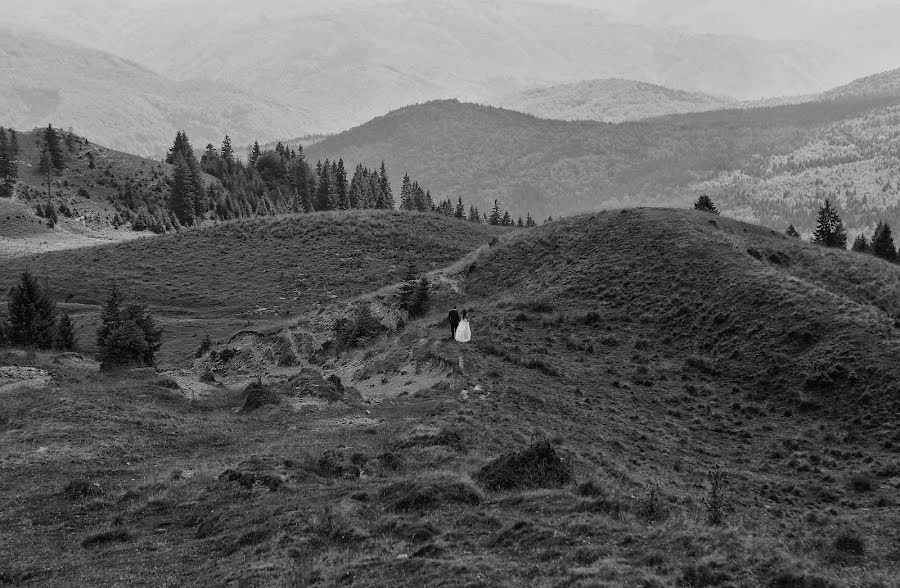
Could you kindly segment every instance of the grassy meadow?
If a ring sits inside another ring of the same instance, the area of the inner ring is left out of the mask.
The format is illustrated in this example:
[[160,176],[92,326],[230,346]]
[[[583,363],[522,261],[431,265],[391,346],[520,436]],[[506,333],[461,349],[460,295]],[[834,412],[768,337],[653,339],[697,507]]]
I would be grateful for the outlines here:
[[[198,363],[197,372],[209,369],[211,393],[190,399],[171,377],[147,369],[118,375],[99,373],[90,360],[0,351],[0,365],[32,366],[51,378],[44,388],[0,383],[0,498],[6,506],[0,514],[0,581],[29,585],[452,586],[590,586],[891,587],[900,583],[900,391],[896,363],[900,332],[896,325],[899,268],[866,255],[822,249],[752,225],[693,211],[638,209],[581,216],[497,237],[489,229],[425,216],[395,214],[338,216],[329,234],[325,217],[304,217],[319,237],[275,237],[293,226],[290,219],[258,221],[241,242],[240,223],[149,240],[141,258],[140,242],[78,253],[97,256],[98,277],[116,267],[112,254],[123,247],[141,265],[157,261],[188,283],[145,287],[149,300],[205,324],[221,307],[240,322],[254,304],[278,307],[282,338],[333,334],[300,332],[352,304],[396,305],[389,287],[410,259],[435,272],[431,312],[342,352],[299,354],[293,367],[270,367],[262,381],[272,394],[254,411],[219,343]],[[277,302],[277,273],[316,267],[321,287],[291,302]],[[101,292],[102,280],[76,291],[77,275],[61,257],[45,256],[60,273],[55,288],[85,305]],[[465,346],[446,339],[446,310],[451,300],[471,310],[473,341]],[[229,240],[249,245],[214,250],[235,264],[231,273],[211,254],[191,264],[189,252],[212,251]],[[372,267],[344,262],[371,257]],[[269,260],[262,273],[250,260]]]

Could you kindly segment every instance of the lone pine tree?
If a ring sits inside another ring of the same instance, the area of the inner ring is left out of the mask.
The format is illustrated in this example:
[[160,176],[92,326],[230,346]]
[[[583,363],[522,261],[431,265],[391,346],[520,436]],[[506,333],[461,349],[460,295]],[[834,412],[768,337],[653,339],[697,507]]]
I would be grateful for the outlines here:
[[705,212],[709,212],[715,214],[720,214],[709,196],[705,194],[701,194],[698,199],[694,204],[694,209]]
[[106,370],[127,367],[154,366],[155,354],[161,346],[162,330],[147,309],[145,304],[133,299],[128,301],[114,282],[108,290],[107,299],[101,314],[101,324],[97,331],[97,342],[102,369]]
[[870,249],[872,254],[892,262],[897,260],[897,252],[892,235],[890,227],[887,223],[880,221],[877,225],[872,237]]
[[795,238],[800,238],[800,234],[798,233],[793,225],[794,224],[790,224],[784,233],[788,236]]
[[48,349],[53,345],[56,308],[49,295],[33,275],[26,269],[20,276],[19,284],[11,288],[9,294],[7,326],[5,330],[10,343],[14,345],[31,346],[41,349]]
[[813,238],[813,242],[827,247],[846,248],[847,235],[839,215],[828,199],[826,199],[824,205],[819,209],[817,220],[817,226]]

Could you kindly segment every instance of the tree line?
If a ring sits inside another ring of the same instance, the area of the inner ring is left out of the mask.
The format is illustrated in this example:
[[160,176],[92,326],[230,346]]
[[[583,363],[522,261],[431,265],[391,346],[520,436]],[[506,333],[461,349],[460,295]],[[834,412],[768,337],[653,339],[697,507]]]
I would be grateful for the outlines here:
[[[827,198],[817,212],[816,228],[811,239],[813,243],[826,247],[847,249],[848,235],[841,218],[836,208]],[[863,233],[858,234],[852,243],[851,250],[855,252],[866,253],[893,262],[900,261],[897,248],[894,242],[890,225],[884,221],[878,221],[870,239]],[[720,214],[708,195],[702,194],[694,204],[694,209],[715,214]],[[802,237],[791,223],[785,231],[786,235],[798,239]]]
[[[161,348],[162,331],[145,304],[134,295],[126,296],[113,282],[108,288],[106,301],[101,313],[101,323],[97,330],[98,358],[101,362],[101,369],[113,369],[127,367],[153,366],[156,352]],[[5,320],[0,321],[0,346],[7,345],[44,350],[54,349],[64,351],[77,349],[74,323],[67,313],[58,314],[47,284],[42,286],[36,277],[26,269],[20,276],[19,283],[9,290],[8,315]]]
[[0,126],[0,196],[7,197],[11,196],[13,187],[18,177],[18,162],[17,157],[19,153],[18,137],[16,131],[12,129],[7,130]]

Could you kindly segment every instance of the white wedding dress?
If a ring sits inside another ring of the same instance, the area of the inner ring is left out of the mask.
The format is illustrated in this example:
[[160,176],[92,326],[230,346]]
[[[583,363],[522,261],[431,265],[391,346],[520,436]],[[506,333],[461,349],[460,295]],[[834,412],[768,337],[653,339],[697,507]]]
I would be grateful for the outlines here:
[[455,336],[456,341],[461,342],[469,342],[471,339],[471,331],[469,321],[468,319],[462,319],[456,329]]

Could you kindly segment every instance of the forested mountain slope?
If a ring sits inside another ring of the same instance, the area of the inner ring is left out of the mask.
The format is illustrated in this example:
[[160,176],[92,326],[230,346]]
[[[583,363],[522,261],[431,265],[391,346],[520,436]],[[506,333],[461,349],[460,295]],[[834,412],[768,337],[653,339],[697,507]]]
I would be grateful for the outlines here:
[[400,109],[310,147],[309,159],[342,157],[370,164],[386,159],[394,175],[408,171],[428,184],[437,198],[462,196],[483,209],[497,199],[515,215],[527,211],[539,218],[596,209],[639,204],[689,205],[701,192],[709,192],[726,214],[784,229],[790,223],[808,233],[819,201],[829,196],[837,200],[851,230],[871,229],[881,217],[895,224],[900,220],[895,202],[898,140],[900,136],[900,97],[889,95],[746,109],[732,109],[664,117],[646,121],[613,124],[545,120],[511,111],[454,101],[434,102]]

